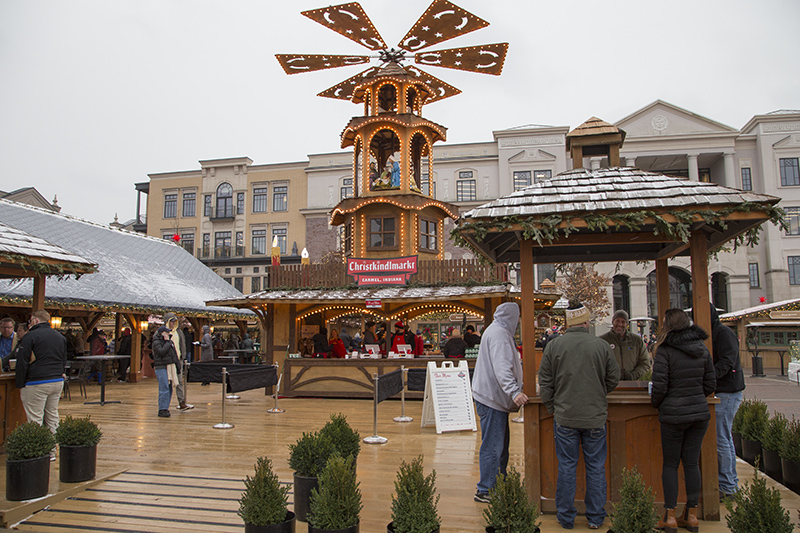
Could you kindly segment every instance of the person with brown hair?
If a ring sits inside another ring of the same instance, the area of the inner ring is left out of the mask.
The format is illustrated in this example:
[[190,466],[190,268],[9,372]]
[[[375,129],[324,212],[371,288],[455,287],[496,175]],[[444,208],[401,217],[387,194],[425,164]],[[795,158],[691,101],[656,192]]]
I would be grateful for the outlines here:
[[[712,358],[704,342],[709,335],[698,326],[692,323],[687,313],[680,309],[666,310],[661,334],[655,350],[651,404],[659,410],[663,461],[662,478],[665,512],[656,528],[674,533],[679,525],[695,532],[699,528],[696,514],[701,488],[701,476],[699,466],[700,448],[710,420],[710,413],[706,397],[714,393],[716,385],[715,370]],[[683,514],[677,519],[675,512],[678,493],[678,466],[683,463],[687,501]]]

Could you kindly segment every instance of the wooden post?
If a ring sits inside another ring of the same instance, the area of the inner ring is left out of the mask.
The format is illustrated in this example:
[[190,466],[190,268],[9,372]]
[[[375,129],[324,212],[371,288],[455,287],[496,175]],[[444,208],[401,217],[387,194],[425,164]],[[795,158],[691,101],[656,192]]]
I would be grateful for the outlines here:
[[701,231],[693,231],[690,238],[691,260],[691,269],[693,300],[692,305],[694,323],[708,333],[709,337],[705,342],[708,349],[712,350],[710,334],[711,334],[710,299],[709,295],[707,242],[705,234]]
[[39,275],[33,278],[32,312],[44,309],[45,294],[46,276],[42,275]]
[[670,308],[670,301],[668,259],[658,259],[656,262],[656,276],[658,323],[659,332],[663,331],[662,330],[663,321],[666,310]]
[[[538,371],[535,359],[535,301],[533,296],[535,288],[535,284],[533,264],[533,242],[530,238],[520,242],[521,314],[521,324],[523,355],[523,369],[524,391],[530,398],[536,396],[536,375]],[[524,468],[525,474],[525,488],[532,501],[540,506],[541,488],[539,474],[539,445],[538,416],[536,405],[528,404],[523,409],[524,426],[525,458]]]

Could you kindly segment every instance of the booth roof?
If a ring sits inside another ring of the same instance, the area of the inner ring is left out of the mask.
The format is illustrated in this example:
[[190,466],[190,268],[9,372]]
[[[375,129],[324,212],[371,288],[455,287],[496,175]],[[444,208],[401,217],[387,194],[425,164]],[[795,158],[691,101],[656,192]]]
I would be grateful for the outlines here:
[[796,306],[800,303],[800,299],[797,298],[771,303],[764,304],[719,315],[720,322],[729,322],[736,321],[745,317],[754,316],[772,311],[780,310],[787,307]]
[[[70,253],[84,257],[97,265],[97,272],[77,279],[69,277],[47,281],[45,299],[62,304],[113,309],[126,309],[133,312],[158,314],[169,311],[199,316],[250,316],[253,312],[223,307],[206,307],[205,301],[227,298],[242,298],[241,293],[181,247],[171,242],[123,230],[115,229],[74,217],[0,199],[0,222],[22,229],[34,237],[58,244]],[[0,300],[30,299],[33,289],[31,279],[0,284]]]
[[[45,240],[29,234],[19,229],[0,222],[0,253],[4,258],[12,263],[19,263],[21,270],[25,271],[25,263],[36,261],[46,261],[50,268],[45,270],[43,274],[66,274],[91,272],[95,270],[96,265],[85,259]],[[22,272],[26,278],[29,272]]]

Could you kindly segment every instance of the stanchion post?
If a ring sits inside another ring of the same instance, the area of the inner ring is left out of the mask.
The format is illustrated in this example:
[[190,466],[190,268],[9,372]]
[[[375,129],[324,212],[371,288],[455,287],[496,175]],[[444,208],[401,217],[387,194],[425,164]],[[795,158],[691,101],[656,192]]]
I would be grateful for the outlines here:
[[182,377],[181,377],[183,385],[184,395],[184,402],[188,404],[188,390],[187,386],[188,368],[191,363],[187,361],[184,361],[184,365],[182,367]]
[[226,422],[226,401],[227,371],[226,367],[222,367],[222,422],[213,426],[213,428],[218,429],[230,429],[234,427],[233,425]]
[[[285,412],[285,410],[278,407],[278,396],[281,382],[282,378],[282,374],[279,374],[278,382],[275,387],[274,395],[275,399],[275,404],[274,408],[268,409],[267,412],[277,414]],[[279,364],[275,363],[276,371],[277,372],[279,368]]]
[[404,365],[401,365],[402,378],[403,382],[403,387],[401,390],[401,416],[392,419],[396,422],[409,422],[413,421],[413,418],[405,415],[405,391],[407,383],[407,370]]
[[374,390],[374,405],[373,436],[364,438],[363,441],[368,444],[381,444],[386,443],[388,439],[377,434],[377,418],[378,396],[378,374],[373,372]]

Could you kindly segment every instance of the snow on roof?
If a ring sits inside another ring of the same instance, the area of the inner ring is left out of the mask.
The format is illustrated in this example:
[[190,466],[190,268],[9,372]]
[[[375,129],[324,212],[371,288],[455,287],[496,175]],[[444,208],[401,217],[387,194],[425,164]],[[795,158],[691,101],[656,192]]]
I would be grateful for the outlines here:
[[91,270],[94,265],[89,261],[58,246],[50,243],[43,239],[31,235],[19,229],[0,222],[0,253],[14,255],[35,260],[40,259],[45,259],[59,262],[74,263],[82,266],[81,271]]
[[[128,308],[141,312],[161,313],[169,310],[196,315],[250,315],[252,312],[222,307],[206,307],[205,301],[243,297],[241,293],[185,250],[171,242],[95,223],[74,217],[18,203],[0,199],[0,222],[19,228],[38,238],[57,243],[69,253],[81,256],[98,265],[98,272],[76,279],[49,280],[46,286],[46,299],[67,303],[87,303],[101,307]],[[5,284],[0,282],[0,297],[31,298],[33,281],[25,280]]]
[[785,300],[773,303],[764,304],[748,308],[719,315],[720,321],[734,321],[745,316],[752,315],[756,315],[759,313],[767,311],[776,310],[800,302],[800,299],[793,299]]

